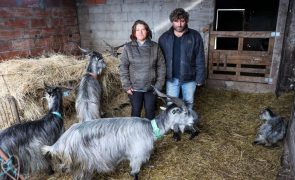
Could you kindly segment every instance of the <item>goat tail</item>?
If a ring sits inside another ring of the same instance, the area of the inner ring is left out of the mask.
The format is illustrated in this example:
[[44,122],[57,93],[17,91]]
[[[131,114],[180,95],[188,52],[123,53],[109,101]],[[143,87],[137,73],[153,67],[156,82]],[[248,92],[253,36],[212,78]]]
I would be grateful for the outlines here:
[[42,147],[41,150],[42,154],[45,155],[52,155],[53,153],[53,147],[51,146],[46,146],[46,145]]

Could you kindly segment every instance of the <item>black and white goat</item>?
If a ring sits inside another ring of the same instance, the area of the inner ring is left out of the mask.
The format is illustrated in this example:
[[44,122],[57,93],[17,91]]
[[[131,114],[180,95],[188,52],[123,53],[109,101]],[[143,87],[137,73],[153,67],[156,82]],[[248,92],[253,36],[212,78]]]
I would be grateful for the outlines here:
[[[76,111],[80,122],[96,119],[101,117],[100,106],[101,93],[102,91],[101,86],[98,80],[97,81],[97,76],[101,74],[103,69],[107,66],[106,65],[103,58],[101,54],[93,51],[89,54],[90,56],[88,65],[86,70],[86,74],[84,74],[80,82],[78,93],[75,105]],[[85,52],[89,52],[88,51],[81,49]]]
[[260,114],[260,118],[261,120],[265,120],[265,123],[260,126],[259,131],[253,144],[258,144],[266,146],[276,146],[278,141],[282,140],[285,136],[287,129],[287,121],[283,118],[276,115],[268,108],[266,108],[262,110]]
[[194,122],[194,118],[183,101],[177,98],[169,97],[165,95],[166,99],[174,103],[170,105],[153,120],[149,121],[148,119],[136,117],[120,117],[100,119],[99,121],[88,121],[75,124],[68,129],[54,145],[50,146],[45,146],[42,148],[44,154],[49,154],[57,158],[63,162],[62,166],[71,170],[75,179],[90,179],[94,171],[101,172],[108,172],[113,170],[117,164],[123,160],[130,160],[131,174],[136,179],[138,179],[138,174],[143,163],[149,160],[151,154],[154,148],[154,142],[171,129],[181,126],[192,126]]
[[[26,175],[31,172],[35,172],[41,170],[47,170],[50,175],[53,171],[48,159],[48,157],[44,156],[41,151],[41,147],[45,145],[50,145],[54,144],[64,131],[64,122],[62,117],[63,111],[63,105],[62,107],[63,99],[63,88],[55,87],[45,86],[45,97],[48,102],[49,112],[42,118],[38,120],[25,122],[20,124],[16,124],[0,132],[0,148],[8,155],[19,158],[20,164],[20,173]],[[1,175],[1,169],[0,172]]]

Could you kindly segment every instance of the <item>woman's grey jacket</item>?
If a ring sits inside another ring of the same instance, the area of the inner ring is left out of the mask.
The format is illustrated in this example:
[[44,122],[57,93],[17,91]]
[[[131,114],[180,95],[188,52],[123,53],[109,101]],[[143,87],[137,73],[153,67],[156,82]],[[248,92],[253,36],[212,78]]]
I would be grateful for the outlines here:
[[166,69],[165,65],[165,61],[162,52],[157,43],[147,39],[143,45],[139,46],[137,42],[135,41],[128,42],[125,46],[122,54],[120,60],[121,60],[119,68],[121,81],[124,90],[128,90],[131,88],[141,91],[148,91],[152,89],[151,85],[155,85],[154,86],[159,89],[163,89],[162,88],[165,82]]

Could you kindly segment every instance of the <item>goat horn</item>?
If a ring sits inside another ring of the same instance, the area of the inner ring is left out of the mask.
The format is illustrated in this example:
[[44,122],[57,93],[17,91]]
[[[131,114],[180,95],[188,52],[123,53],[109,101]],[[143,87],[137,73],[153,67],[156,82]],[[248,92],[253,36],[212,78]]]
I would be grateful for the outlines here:
[[85,53],[89,53],[89,50],[84,49],[79,46],[78,47],[81,51]]
[[109,44],[104,40],[103,40],[106,45],[112,48],[115,48]]
[[175,97],[172,97],[161,92],[154,86],[152,84],[152,86],[159,97],[164,97],[168,99],[174,103],[179,107],[186,107],[184,102],[180,99]]

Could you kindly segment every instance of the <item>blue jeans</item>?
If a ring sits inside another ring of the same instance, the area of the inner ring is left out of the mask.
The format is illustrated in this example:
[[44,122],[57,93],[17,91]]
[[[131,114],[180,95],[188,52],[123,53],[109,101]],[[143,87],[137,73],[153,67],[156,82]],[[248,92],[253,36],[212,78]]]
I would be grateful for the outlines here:
[[194,81],[180,83],[179,80],[179,79],[174,78],[170,80],[167,80],[166,83],[166,94],[173,97],[179,97],[180,93],[180,89],[182,93],[182,98],[185,102],[190,110],[191,109],[193,108],[194,99],[194,95],[196,88],[196,82]]

